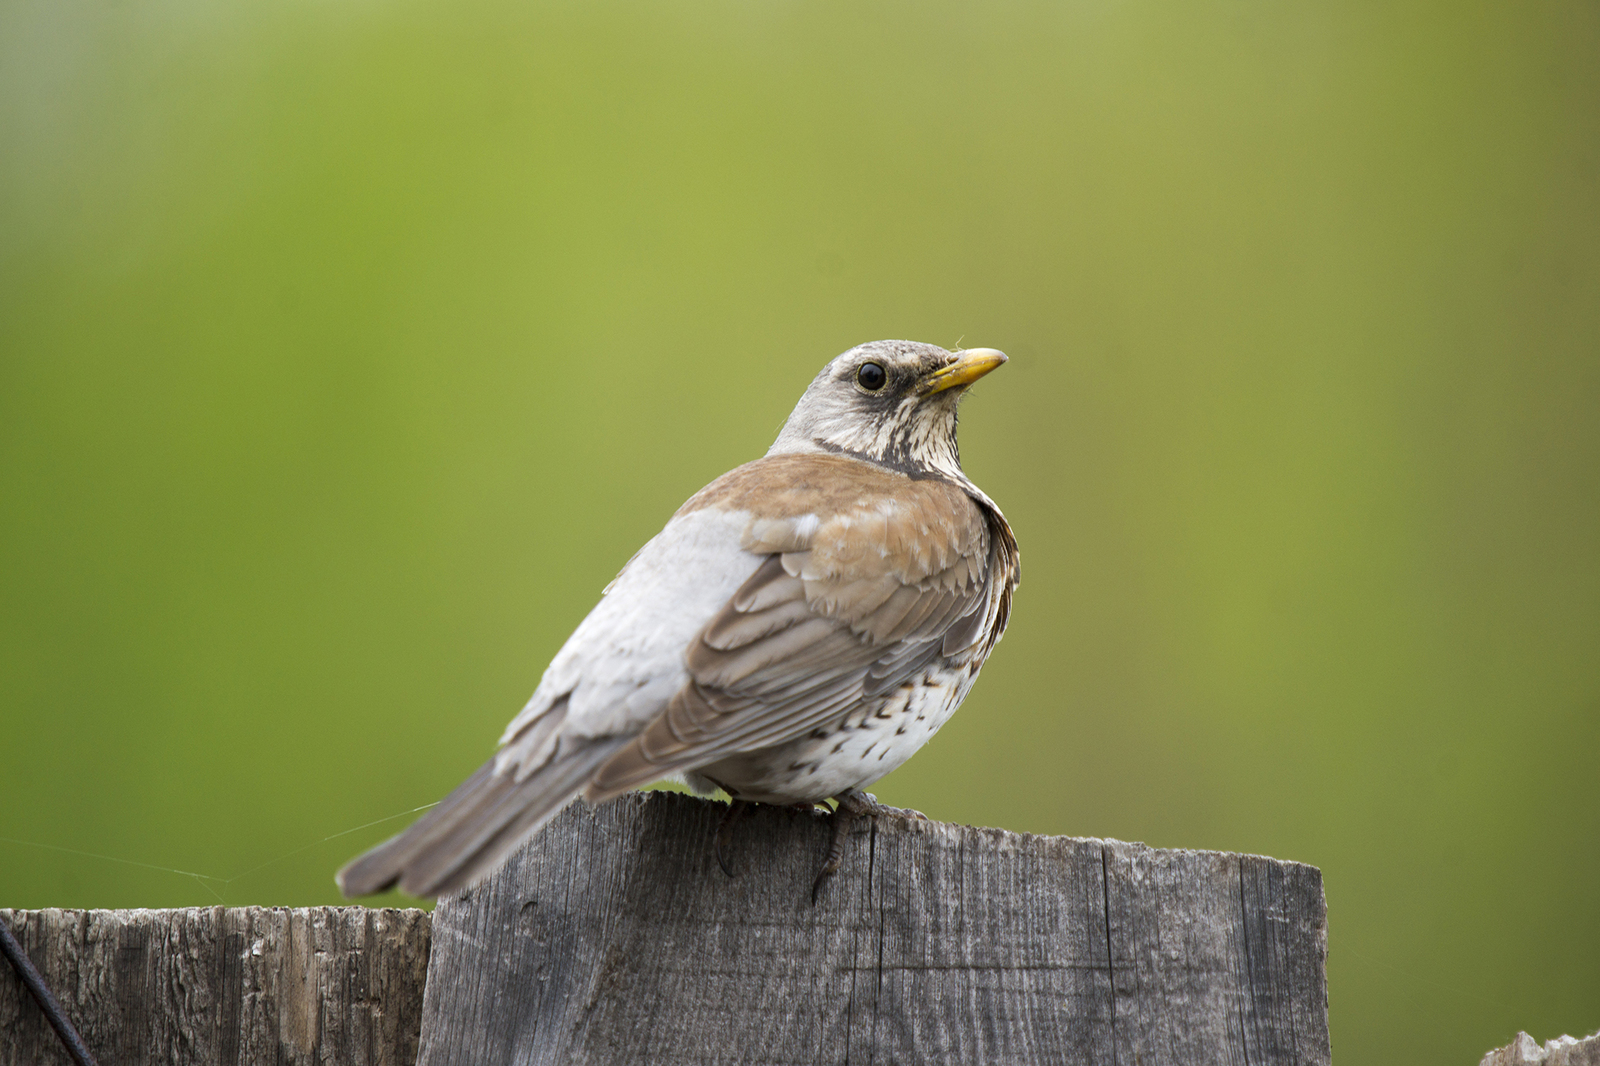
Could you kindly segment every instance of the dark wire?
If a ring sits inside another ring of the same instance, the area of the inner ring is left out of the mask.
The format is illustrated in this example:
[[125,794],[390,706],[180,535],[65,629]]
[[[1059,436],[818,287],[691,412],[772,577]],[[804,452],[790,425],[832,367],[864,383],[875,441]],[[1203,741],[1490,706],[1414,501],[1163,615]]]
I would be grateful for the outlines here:
[[65,1016],[59,1003],[3,919],[0,917],[0,948],[51,1024],[64,1047],[78,1066],[96,1066],[96,1061],[69,1020]]

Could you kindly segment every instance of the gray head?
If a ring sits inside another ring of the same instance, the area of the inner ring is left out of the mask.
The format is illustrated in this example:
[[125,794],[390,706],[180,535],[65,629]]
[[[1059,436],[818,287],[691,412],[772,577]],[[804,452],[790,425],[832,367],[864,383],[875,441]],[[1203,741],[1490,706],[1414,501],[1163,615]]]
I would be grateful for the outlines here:
[[915,475],[961,476],[956,436],[957,407],[969,385],[1007,360],[998,350],[980,348],[951,352],[929,344],[889,340],[863,344],[833,359],[812,382],[790,416],[768,454],[827,452],[850,455],[889,465]]

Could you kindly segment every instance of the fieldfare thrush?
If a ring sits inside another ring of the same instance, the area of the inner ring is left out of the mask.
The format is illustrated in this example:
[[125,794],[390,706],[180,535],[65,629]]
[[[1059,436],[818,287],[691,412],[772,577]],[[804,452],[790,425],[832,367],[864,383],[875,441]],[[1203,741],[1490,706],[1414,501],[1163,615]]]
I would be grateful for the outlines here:
[[455,892],[479,880],[577,796],[594,805],[661,778],[678,778],[700,792],[724,791],[736,802],[793,805],[836,800],[834,840],[818,886],[839,864],[842,824],[874,806],[862,790],[904,763],[955,712],[1005,629],[1018,576],[1019,547],[1000,509],[962,473],[956,439],[957,407],[968,386],[1006,361],[996,349],[947,350],[911,341],[880,341],[859,346],[832,360],[812,382],[765,456],[727,473],[693,496],[623,569],[551,662],[531,700],[504,732],[496,755],[409,829],[351,862],[337,876],[346,897],[394,886],[419,897]]

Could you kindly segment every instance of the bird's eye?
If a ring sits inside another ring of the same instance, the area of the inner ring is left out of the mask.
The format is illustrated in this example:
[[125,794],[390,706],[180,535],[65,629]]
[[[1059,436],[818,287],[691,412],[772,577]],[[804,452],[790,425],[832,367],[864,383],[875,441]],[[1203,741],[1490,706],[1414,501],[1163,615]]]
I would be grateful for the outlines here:
[[883,367],[875,362],[868,362],[861,365],[858,370],[857,377],[858,382],[863,389],[872,392],[882,389],[887,380],[887,375]]

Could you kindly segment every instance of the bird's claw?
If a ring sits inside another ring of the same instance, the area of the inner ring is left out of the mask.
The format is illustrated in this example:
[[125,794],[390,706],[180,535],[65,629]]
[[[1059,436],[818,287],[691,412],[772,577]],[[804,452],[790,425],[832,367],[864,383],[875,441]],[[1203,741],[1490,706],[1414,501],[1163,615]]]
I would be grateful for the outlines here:
[[812,898],[813,906],[819,900],[821,887],[842,868],[844,846],[851,826],[858,818],[885,815],[927,821],[927,816],[916,810],[892,807],[879,803],[873,795],[856,789],[852,789],[835,797],[836,806],[830,817],[831,829],[829,847],[825,861],[813,885]]
[[746,801],[732,800],[728,809],[720,820],[714,839],[713,849],[716,861],[726,876],[733,878],[735,874],[727,858],[726,850],[731,844],[734,828],[739,818],[750,805]]
[[811,897],[811,901],[814,907],[819,900],[821,889],[827,881],[836,875],[842,864],[839,860],[831,860],[826,862],[819,872],[814,882]]

